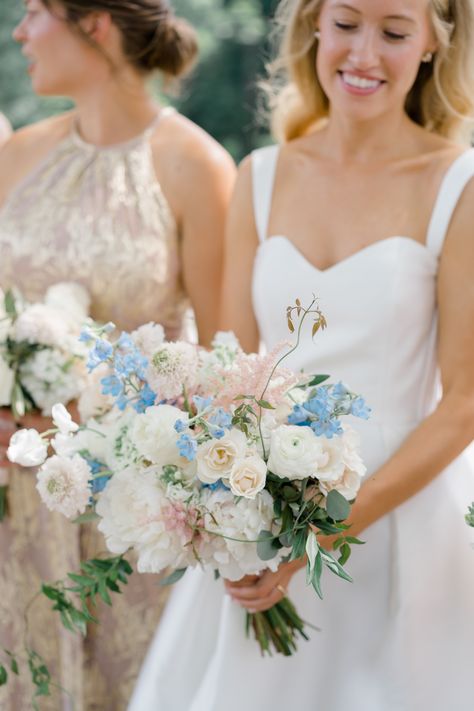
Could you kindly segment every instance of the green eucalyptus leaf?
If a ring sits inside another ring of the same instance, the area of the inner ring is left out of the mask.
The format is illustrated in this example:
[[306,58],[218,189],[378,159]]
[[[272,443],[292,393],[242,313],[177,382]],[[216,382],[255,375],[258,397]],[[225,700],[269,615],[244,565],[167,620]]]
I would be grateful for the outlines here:
[[330,491],[326,500],[326,507],[328,515],[335,521],[343,521],[349,516],[350,510],[350,504],[336,489]]
[[4,301],[4,307],[7,314],[12,320],[17,317],[17,313],[15,300],[14,295],[10,288],[5,294]]
[[315,561],[314,569],[312,578],[311,583],[315,591],[321,600],[323,598],[321,583],[321,579],[323,567],[323,562],[322,558],[321,551],[318,551]]
[[314,387],[319,385],[328,380],[331,377],[328,375],[315,375],[311,380],[306,386],[307,387]]
[[261,408],[266,409],[272,410],[276,408],[267,401],[263,399],[259,399],[261,400],[256,400],[257,403]]
[[271,560],[276,556],[278,548],[275,544],[275,539],[274,534],[270,531],[262,530],[258,536],[257,549],[257,553],[260,559],[264,561]]
[[317,556],[319,552],[319,545],[315,533],[311,530],[310,530],[306,540],[306,544],[305,549],[308,561],[308,585],[312,578],[315,565],[315,561]]
[[188,568],[181,568],[174,571],[168,576],[159,581],[160,586],[166,586],[171,585],[179,581],[184,575],[187,569]]
[[321,555],[324,563],[328,569],[339,577],[349,582],[353,582],[353,579],[351,577],[338,562],[330,553],[326,551],[321,549]]

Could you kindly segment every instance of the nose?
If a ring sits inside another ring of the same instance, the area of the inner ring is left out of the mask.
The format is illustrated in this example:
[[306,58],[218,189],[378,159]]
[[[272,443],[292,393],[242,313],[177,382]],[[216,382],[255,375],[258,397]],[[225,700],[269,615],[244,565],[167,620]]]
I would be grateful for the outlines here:
[[376,29],[367,27],[353,37],[353,41],[349,55],[349,59],[353,63],[354,67],[360,70],[367,70],[377,65],[379,56],[378,43],[378,34]]
[[24,17],[14,29],[12,33],[12,36],[15,41],[22,43],[26,41],[26,17]]

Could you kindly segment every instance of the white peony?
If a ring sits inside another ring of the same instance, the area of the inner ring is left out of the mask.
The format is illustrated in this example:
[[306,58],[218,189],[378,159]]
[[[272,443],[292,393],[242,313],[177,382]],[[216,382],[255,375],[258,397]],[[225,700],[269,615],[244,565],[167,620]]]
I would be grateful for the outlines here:
[[327,456],[324,450],[321,439],[316,436],[310,427],[290,425],[281,425],[272,431],[268,464],[268,469],[277,476],[294,480],[299,480],[317,476],[318,469],[327,462]]
[[188,414],[173,406],[167,404],[149,407],[143,414],[137,415],[134,419],[130,431],[130,438],[140,455],[157,466],[174,465],[181,465],[186,461],[180,456],[177,444],[179,436],[175,428],[176,420],[188,420]]
[[361,478],[357,472],[349,469],[346,469],[339,479],[327,481],[320,481],[319,486],[321,492],[326,496],[334,489],[336,490],[349,501],[354,500],[360,488],[361,482]]
[[150,360],[163,344],[165,337],[164,328],[159,324],[151,322],[141,326],[130,334],[133,340],[133,341],[142,354]]
[[37,489],[43,501],[50,511],[57,511],[68,518],[72,518],[84,512],[88,504],[91,494],[89,483],[91,471],[84,459],[80,455],[75,455],[71,458],[62,457],[55,455],[46,461],[37,473]]
[[247,450],[247,439],[241,430],[233,429],[221,439],[213,439],[205,442],[199,446],[196,454],[197,470],[197,476],[204,484],[212,484],[216,482],[221,478],[228,479],[235,461],[246,456]]
[[193,534],[192,528],[188,524],[188,516],[194,517],[193,507],[185,503],[184,499],[189,499],[189,492],[183,489],[184,495],[180,498],[178,489],[174,498],[168,492],[152,471],[145,472],[129,467],[115,474],[107,484],[99,499],[96,510],[101,518],[98,528],[104,534],[108,548],[112,553],[121,554],[130,548],[134,548],[138,555],[138,572],[159,572],[170,565],[176,568],[196,564],[191,545],[187,545]]
[[0,354],[0,407],[11,405],[11,395],[14,382],[14,373]]
[[236,501],[231,491],[220,489],[213,492],[209,490],[204,521],[206,530],[220,534],[219,536],[210,536],[208,542],[204,540],[199,549],[199,554],[207,570],[217,569],[224,578],[231,580],[237,580],[248,574],[256,574],[267,568],[275,571],[288,551],[287,549],[280,549],[274,558],[268,561],[262,561],[258,555],[256,542],[262,530],[272,529],[273,511],[273,499],[266,490],[259,492],[254,499],[241,499]]
[[31,467],[43,464],[47,456],[47,444],[35,429],[21,429],[11,437],[9,446],[7,452],[7,456],[10,461],[25,467]]
[[54,426],[63,434],[69,434],[75,432],[79,429],[79,425],[73,421],[70,414],[63,404],[57,402],[52,408],[52,418]]
[[244,497],[248,499],[254,499],[257,494],[264,488],[266,481],[267,466],[263,459],[256,455],[253,455],[235,460],[230,473],[229,480],[229,485],[233,494]]
[[48,288],[45,295],[44,302],[47,306],[63,311],[67,313],[79,322],[85,321],[89,312],[91,300],[87,290],[82,286],[73,282],[60,282]]
[[184,342],[173,342],[162,345],[153,355],[146,373],[148,383],[153,391],[162,399],[175,399],[181,396],[184,388],[188,391],[194,389],[199,361],[196,347]]

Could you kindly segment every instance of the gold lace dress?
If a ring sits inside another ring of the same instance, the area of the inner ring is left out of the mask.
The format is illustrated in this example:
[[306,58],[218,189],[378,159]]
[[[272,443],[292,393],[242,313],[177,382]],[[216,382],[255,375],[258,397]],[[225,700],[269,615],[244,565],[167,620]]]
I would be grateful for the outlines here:
[[[30,300],[40,298],[49,284],[70,279],[85,285],[92,298],[92,313],[98,320],[115,322],[119,328],[130,330],[150,320],[161,322],[172,339],[180,334],[187,303],[181,280],[179,245],[176,223],[154,173],[150,140],[156,121],[143,134],[123,144],[100,148],[85,143],[74,129],[11,194],[0,212],[0,286],[4,289],[16,284]],[[155,576],[135,574],[121,596],[115,594],[112,609],[102,604],[98,612],[100,626],[92,626],[85,640],[62,629],[58,614],[51,611],[49,601],[39,598],[30,609],[30,645],[44,656],[58,684],[73,695],[74,702],[62,689],[53,689],[53,697],[38,700],[42,711],[118,711],[124,710],[144,654],[160,615],[165,595]],[[42,581],[53,581],[78,568],[79,560],[106,548],[94,526],[75,526],[61,516],[50,514],[38,498],[33,470],[13,470],[9,493],[10,516],[0,526],[0,646],[17,651],[24,636],[24,610]],[[25,711],[31,707],[31,690],[24,662],[20,679],[12,675],[7,686],[0,688],[1,711]]]

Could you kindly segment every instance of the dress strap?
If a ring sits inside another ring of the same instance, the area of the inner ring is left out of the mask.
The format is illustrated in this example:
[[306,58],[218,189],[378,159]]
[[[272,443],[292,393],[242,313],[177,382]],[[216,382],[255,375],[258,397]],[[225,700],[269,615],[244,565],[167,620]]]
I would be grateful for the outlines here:
[[469,181],[474,175],[474,149],[469,149],[456,158],[447,171],[442,181],[430,221],[426,243],[427,248],[438,258],[441,253],[446,235],[456,206],[463,191]]
[[253,197],[254,212],[255,220],[259,241],[262,242],[266,239],[272,199],[274,181],[279,151],[279,145],[273,145],[252,151],[252,175]]

